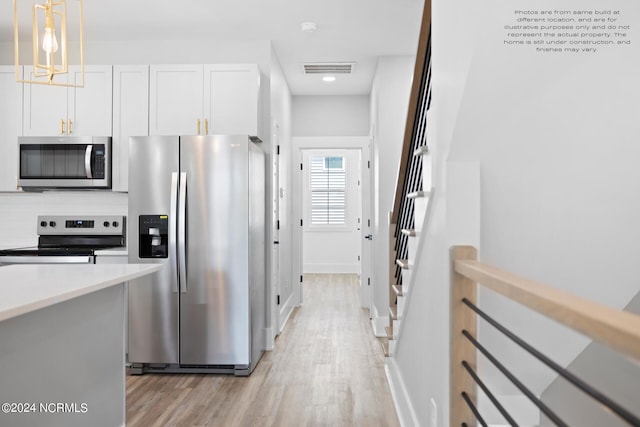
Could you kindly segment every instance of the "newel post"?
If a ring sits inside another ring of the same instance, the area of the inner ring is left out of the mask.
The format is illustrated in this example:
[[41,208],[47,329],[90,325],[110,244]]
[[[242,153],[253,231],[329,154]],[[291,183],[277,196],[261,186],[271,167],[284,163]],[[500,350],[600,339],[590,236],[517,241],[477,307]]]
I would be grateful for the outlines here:
[[462,331],[467,330],[472,336],[477,337],[476,315],[462,303],[464,297],[475,305],[477,298],[477,283],[456,272],[456,261],[477,259],[477,252],[475,248],[470,246],[455,246],[450,249],[451,270],[450,275],[450,302],[451,306],[450,337],[450,425],[458,427],[464,424],[470,427],[475,426],[477,422],[472,412],[462,396],[464,392],[477,407],[477,400],[476,385],[471,377],[462,366],[462,362],[465,361],[477,372],[476,352],[475,347],[462,335]]

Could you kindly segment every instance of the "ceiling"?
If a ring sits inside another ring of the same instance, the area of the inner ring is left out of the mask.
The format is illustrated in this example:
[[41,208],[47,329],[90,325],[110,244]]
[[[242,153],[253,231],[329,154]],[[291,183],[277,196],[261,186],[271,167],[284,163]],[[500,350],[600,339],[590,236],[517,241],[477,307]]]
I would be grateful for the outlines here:
[[[423,4],[423,0],[323,0],[316,2],[305,0],[152,0],[83,0],[85,41],[162,40],[195,40],[199,39],[236,40],[271,40],[293,95],[323,94],[328,95],[369,94],[377,57],[388,55],[415,55]],[[301,64],[310,62],[354,62],[355,66],[352,75],[336,75],[336,81],[330,83],[322,82],[321,75],[304,75]],[[0,41],[9,42],[13,40],[13,4],[8,0],[2,0],[0,7]],[[302,22],[315,22],[317,30],[309,33],[301,31]],[[33,0],[14,0],[33,4]]]

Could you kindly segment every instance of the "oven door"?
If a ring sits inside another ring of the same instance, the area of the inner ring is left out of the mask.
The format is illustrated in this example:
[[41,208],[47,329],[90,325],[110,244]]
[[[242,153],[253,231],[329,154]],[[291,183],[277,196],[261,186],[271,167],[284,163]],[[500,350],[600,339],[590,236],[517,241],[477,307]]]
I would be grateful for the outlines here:
[[24,188],[44,189],[49,188],[111,188],[111,137],[19,137],[19,174],[18,185]]

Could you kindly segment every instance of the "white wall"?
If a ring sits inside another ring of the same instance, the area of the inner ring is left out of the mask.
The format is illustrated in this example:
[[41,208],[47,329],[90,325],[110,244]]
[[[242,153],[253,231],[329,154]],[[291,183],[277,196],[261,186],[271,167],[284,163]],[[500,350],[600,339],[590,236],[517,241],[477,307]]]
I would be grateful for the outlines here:
[[[85,64],[99,65],[110,64],[180,64],[187,63],[191,64],[222,63],[257,63],[263,71],[270,68],[271,44],[268,40],[242,41],[199,40],[161,40],[155,41],[131,40],[119,42],[105,42],[85,40],[84,54]],[[14,65],[14,47],[12,41],[8,43],[0,43],[0,64],[9,65]]]
[[[306,166],[303,172],[303,210],[304,214],[303,241],[303,273],[360,273],[360,262],[359,262],[361,235],[358,219],[361,211],[361,201],[359,188],[360,176],[360,150],[324,150],[311,149],[303,151],[303,162]],[[313,226],[310,219],[309,158],[316,155],[321,156],[345,156],[346,182],[345,203],[346,209],[344,226],[333,226],[329,228],[320,226]]]
[[370,112],[373,146],[374,188],[378,190],[374,192],[374,232],[373,237],[374,249],[373,304],[373,316],[379,318],[379,322],[388,322],[389,252],[389,231],[388,214],[391,210],[394,198],[405,126],[415,58],[411,56],[389,56],[379,58],[372,87]]
[[293,136],[361,136],[368,135],[369,127],[369,96],[359,95],[350,96],[293,96]]
[[[481,261],[621,309],[639,289],[633,270],[640,239],[640,202],[636,196],[640,190],[639,145],[635,143],[640,136],[639,112],[640,85],[635,84],[640,67],[640,51],[620,46],[593,54],[548,54],[504,45],[504,25],[512,22],[514,8],[620,10],[628,23],[638,23],[640,5],[618,0],[518,2],[492,0],[479,6],[473,1],[459,0],[433,3],[433,121],[429,129],[430,145],[434,147],[434,182],[436,194],[416,282],[393,364],[403,379],[417,420],[425,426],[430,420],[429,398],[437,401],[439,426],[448,425],[448,367],[449,282],[448,247],[455,243],[478,243]],[[568,364],[584,347],[587,340],[483,292],[480,304],[503,323],[562,364]],[[471,221],[480,220],[480,237],[462,235],[454,224],[459,214],[451,201],[466,190],[451,188],[450,164],[476,161],[480,166],[480,212],[469,211]],[[511,367],[538,394],[555,378],[481,326],[480,339]],[[516,394],[480,359],[481,368],[498,394]]]

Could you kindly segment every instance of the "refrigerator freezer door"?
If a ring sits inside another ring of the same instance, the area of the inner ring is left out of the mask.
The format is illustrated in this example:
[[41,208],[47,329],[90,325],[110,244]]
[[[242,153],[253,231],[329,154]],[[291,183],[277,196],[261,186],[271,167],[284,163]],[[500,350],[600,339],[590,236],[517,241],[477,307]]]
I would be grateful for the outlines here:
[[[173,364],[179,362],[179,299],[175,250],[171,250],[175,244],[175,228],[176,212],[171,212],[172,206],[176,206],[176,185],[177,181],[175,173],[179,171],[179,137],[155,136],[157,137],[131,137],[130,142],[128,241],[129,263],[160,263],[164,265],[163,269],[153,274],[129,282],[129,331],[128,335],[129,363],[160,363]],[[159,217],[166,218],[169,224],[168,245],[170,249],[165,257],[140,258],[140,242],[144,240],[145,225],[139,223],[142,215],[149,217]]]
[[181,294],[180,328],[180,364],[185,365],[249,365],[250,361],[249,262],[249,249],[248,140],[246,136],[195,136],[181,138],[181,171],[187,174],[186,274],[187,278],[186,293]]

